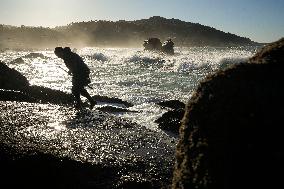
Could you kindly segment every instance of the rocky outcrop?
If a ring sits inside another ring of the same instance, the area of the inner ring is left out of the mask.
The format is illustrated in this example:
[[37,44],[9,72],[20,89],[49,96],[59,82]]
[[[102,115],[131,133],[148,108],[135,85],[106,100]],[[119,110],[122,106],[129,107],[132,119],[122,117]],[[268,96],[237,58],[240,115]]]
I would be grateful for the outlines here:
[[132,107],[133,105],[133,104],[126,101],[124,101],[118,98],[113,97],[109,97],[105,96],[95,95],[96,96],[91,96],[97,101],[101,101],[109,103],[114,103],[121,104],[128,108],[128,107]]
[[185,104],[182,102],[178,100],[170,100],[166,101],[158,102],[157,104],[163,107],[166,107],[174,109],[183,109],[185,108]]
[[158,125],[162,130],[172,132],[170,133],[176,134],[177,137],[181,123],[181,121],[183,117],[185,110],[184,112],[185,105],[184,103],[179,101],[180,100],[170,100],[168,101],[164,101],[157,103],[159,105],[163,107],[164,108],[170,108],[170,110],[165,113],[159,118],[154,122],[158,124]]
[[[72,94],[63,92],[63,91],[56,90],[41,86],[30,85],[26,77],[19,72],[14,69],[9,68],[7,65],[1,62],[0,65],[0,101],[16,101],[21,102],[40,103],[63,104],[67,105],[71,105],[75,102]],[[118,104],[123,107],[119,108],[109,106],[101,107],[99,109],[106,112],[128,112],[129,110],[125,108],[128,108],[134,105],[133,104],[114,97],[110,97],[104,96],[96,95],[92,97],[96,101],[113,104]],[[37,57],[42,54],[32,53],[28,55]],[[88,106],[88,103],[84,103],[85,106]]]
[[155,119],[155,123],[157,123],[160,129],[171,132],[177,136],[178,136],[182,118],[183,118],[185,112],[183,108],[182,110],[181,108],[179,109],[169,110],[169,111],[165,113],[160,117],[156,120]]
[[174,189],[187,188],[210,189],[218,189],[223,188],[227,189],[238,188],[283,188],[282,175],[284,155],[282,130],[283,102],[284,90],[282,86],[284,81],[283,76],[284,38],[278,41],[265,47],[246,63],[241,63],[231,68],[219,72],[209,77],[201,83],[193,96],[186,106],[186,110],[180,130],[180,138],[176,152],[176,162],[172,187]]
[[13,90],[21,90],[27,87],[29,87],[29,83],[26,77],[16,70],[12,68],[9,68],[7,65],[0,61],[0,88],[4,89]]
[[153,51],[164,52],[162,53],[173,55],[174,53],[174,44],[171,39],[166,40],[163,44],[161,42],[159,38],[150,38],[146,40],[145,40],[143,44],[144,50],[148,50]]

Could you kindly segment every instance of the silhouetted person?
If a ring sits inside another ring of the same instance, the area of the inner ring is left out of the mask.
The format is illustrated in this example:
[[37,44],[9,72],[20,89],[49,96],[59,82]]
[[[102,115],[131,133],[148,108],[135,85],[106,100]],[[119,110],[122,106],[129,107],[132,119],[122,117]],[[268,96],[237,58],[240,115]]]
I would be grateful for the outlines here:
[[79,55],[71,51],[72,50],[68,47],[63,48],[61,47],[56,47],[54,52],[56,56],[64,60],[65,66],[69,69],[68,74],[73,76],[72,77],[72,93],[75,97],[76,103],[75,107],[79,109],[80,107],[81,109],[82,102],[80,96],[81,95],[85,97],[89,100],[90,104],[90,108],[91,110],[96,103],[96,101],[92,98],[84,87],[88,85],[90,83],[90,79],[89,77],[90,71],[88,67]]

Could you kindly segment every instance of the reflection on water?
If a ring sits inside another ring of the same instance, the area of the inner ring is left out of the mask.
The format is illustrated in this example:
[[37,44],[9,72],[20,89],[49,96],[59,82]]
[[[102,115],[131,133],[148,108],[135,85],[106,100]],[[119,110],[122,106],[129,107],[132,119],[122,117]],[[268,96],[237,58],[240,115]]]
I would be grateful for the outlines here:
[[[122,178],[128,178],[130,174],[135,176],[136,172],[127,173],[127,167],[139,168],[138,174],[152,178],[162,181],[161,175],[171,175],[171,170],[173,166],[174,152],[177,139],[159,130],[154,121],[166,111],[154,103],[164,100],[171,100],[175,99],[185,102],[189,99],[193,91],[201,80],[209,74],[214,72],[221,67],[228,66],[248,57],[254,53],[255,48],[184,48],[176,49],[177,54],[173,56],[140,51],[142,49],[112,49],[86,48],[78,51],[90,68],[92,81],[91,85],[95,90],[88,89],[91,95],[99,95],[118,98],[135,104],[129,110],[137,111],[137,113],[126,113],[115,116],[98,111],[86,109],[78,112],[71,107],[48,104],[39,104],[16,102],[0,102],[0,132],[0,143],[7,143],[28,151],[32,149],[46,153],[55,154],[60,157],[68,157],[75,160],[110,166],[117,165],[121,167],[120,174]],[[62,60],[57,58],[52,51],[41,51],[31,56],[29,52],[9,52],[0,53],[0,59],[26,76],[32,85],[38,85],[67,92],[71,90],[71,77],[62,69],[66,69]],[[229,59],[226,64],[221,60]]]
[[[42,149],[46,152],[54,153],[63,157],[67,156],[80,161],[87,161],[97,163],[111,163],[118,164],[122,162],[126,162],[129,158],[135,157],[137,158],[142,157],[146,158],[154,157],[159,158],[161,154],[167,155],[170,160],[173,156],[174,144],[168,136],[162,133],[153,132],[142,127],[129,122],[98,111],[83,110],[78,112],[73,110],[73,108],[63,107],[55,105],[46,105],[29,103],[5,102],[0,102],[1,123],[0,134],[0,141],[12,141],[28,148]],[[14,136],[11,137],[6,133],[10,133]]]
[[[201,80],[209,74],[214,72],[221,67],[227,66],[234,64],[251,56],[255,53],[257,47],[236,47],[234,48],[175,48],[176,55],[172,56],[157,53],[145,52],[140,49],[130,48],[110,48],[106,49],[98,48],[86,48],[78,50],[77,53],[81,55],[91,70],[91,76],[92,82],[90,85],[93,89],[87,89],[91,95],[99,95],[119,98],[132,103],[136,106],[131,109],[143,113],[141,114],[128,113],[121,115],[151,128],[156,126],[152,121],[161,115],[164,111],[157,107],[154,103],[159,101],[176,99],[186,103],[193,91]],[[52,51],[39,51],[40,54],[31,54],[34,56],[29,56],[31,52],[20,52],[8,51],[0,54],[0,60],[4,61],[11,67],[16,69],[25,75],[32,85],[39,85],[67,92],[71,92],[71,77],[63,69],[67,70],[62,60],[57,58]],[[22,58],[24,63],[9,63],[18,58]],[[226,63],[225,65],[223,59],[227,59]]]

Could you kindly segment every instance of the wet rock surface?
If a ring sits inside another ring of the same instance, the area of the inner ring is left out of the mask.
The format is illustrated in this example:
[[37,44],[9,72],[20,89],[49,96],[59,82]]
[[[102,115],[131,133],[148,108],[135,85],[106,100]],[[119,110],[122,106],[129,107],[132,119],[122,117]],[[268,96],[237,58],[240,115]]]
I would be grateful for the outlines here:
[[21,73],[14,69],[10,68],[4,63],[0,61],[0,88],[5,89],[13,90],[16,89],[23,89],[29,86],[29,82],[26,77],[21,74]]
[[283,188],[282,176],[284,155],[282,129],[283,101],[284,91],[282,86],[284,81],[282,74],[283,70],[284,42],[284,38],[274,43],[269,45],[264,48],[248,61],[250,63],[243,63],[219,72],[207,78],[207,80],[201,83],[189,102],[186,106],[186,110],[182,125],[180,129],[180,139],[177,146],[175,171],[174,172],[172,188],[176,189],[181,188],[218,189],[223,188],[227,189],[238,188]]
[[178,137],[179,131],[179,129],[181,125],[181,121],[184,115],[185,111],[185,105],[184,103],[179,101],[180,100],[170,100],[168,101],[164,101],[157,103],[159,105],[163,107],[164,108],[169,108],[169,111],[168,111],[161,116],[161,117],[156,120],[155,121],[161,129],[166,131],[171,132],[177,136],[175,137]]
[[183,109],[185,108],[185,104],[182,102],[178,100],[171,100],[167,101],[163,101],[158,103],[157,104],[163,107],[166,107],[174,109]]
[[159,128],[160,128],[163,130],[171,132],[177,136],[175,137],[178,137],[179,131],[180,125],[181,127],[181,121],[184,115],[185,111],[184,109],[173,109],[175,110],[170,110],[162,115],[161,117],[154,121],[157,123],[158,123]]
[[161,42],[159,38],[147,38],[149,39],[145,40],[143,44],[144,50],[154,51],[161,52],[166,54],[173,55],[174,53],[174,44],[171,40],[171,39],[166,40],[163,44]]
[[[149,130],[141,126],[97,110],[86,110],[76,111],[71,107],[57,105],[21,102],[0,101],[0,160],[3,183],[8,184],[10,186],[34,187],[43,185],[65,188],[69,187],[74,188],[130,188],[134,187],[153,188],[158,188],[165,187],[170,184],[173,164],[175,143],[172,139],[163,133]],[[12,182],[16,180],[20,182]]]
[[[5,101],[32,102],[30,103],[45,103],[70,105],[74,104],[74,98],[71,93],[66,93],[62,91],[48,88],[42,86],[30,85],[26,77],[21,74],[21,73],[14,69],[9,68],[6,64],[0,62],[0,100]],[[112,104],[113,105],[117,104],[121,107],[105,106],[100,108],[101,111],[110,112],[129,112],[128,108],[133,106],[133,104],[115,97],[111,97],[96,95],[92,97],[96,101]],[[85,102],[84,105],[86,107],[89,105]]]

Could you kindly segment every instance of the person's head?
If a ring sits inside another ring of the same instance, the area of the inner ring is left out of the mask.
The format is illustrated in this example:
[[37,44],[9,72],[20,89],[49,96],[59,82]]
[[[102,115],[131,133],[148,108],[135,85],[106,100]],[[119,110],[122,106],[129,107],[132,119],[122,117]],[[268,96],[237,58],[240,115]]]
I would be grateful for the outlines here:
[[60,58],[63,58],[64,53],[64,49],[61,47],[56,47],[54,51],[55,55]]
[[70,47],[66,47],[63,49],[64,53],[70,53],[71,51]]

